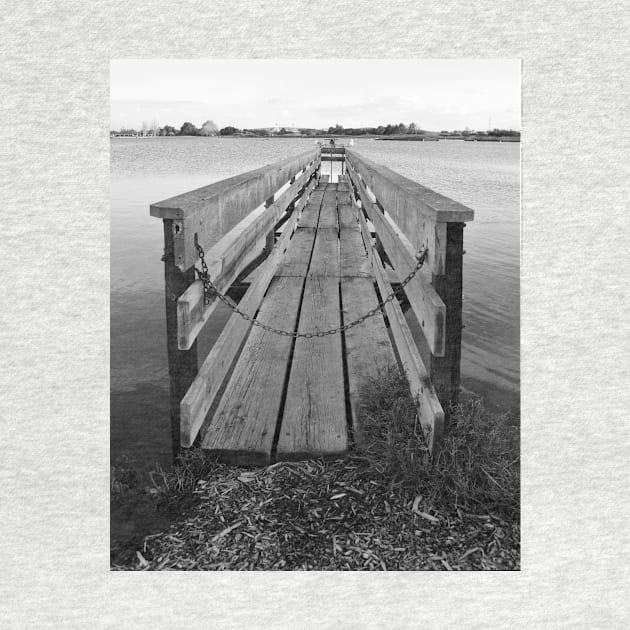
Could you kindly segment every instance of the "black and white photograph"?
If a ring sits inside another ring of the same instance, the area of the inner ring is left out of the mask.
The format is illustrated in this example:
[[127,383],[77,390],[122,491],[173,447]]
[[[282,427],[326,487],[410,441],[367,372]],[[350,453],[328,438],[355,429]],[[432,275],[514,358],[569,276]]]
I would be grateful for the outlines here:
[[520,384],[521,58],[447,59],[112,59],[110,66],[110,569],[117,571],[520,571]]
[[0,628],[38,630],[217,628],[266,630],[623,629],[630,619],[629,378],[628,250],[630,14],[622,0],[541,2],[433,0],[246,1],[241,0],[25,1],[6,6],[2,19],[0,166],[2,193],[0,463]]

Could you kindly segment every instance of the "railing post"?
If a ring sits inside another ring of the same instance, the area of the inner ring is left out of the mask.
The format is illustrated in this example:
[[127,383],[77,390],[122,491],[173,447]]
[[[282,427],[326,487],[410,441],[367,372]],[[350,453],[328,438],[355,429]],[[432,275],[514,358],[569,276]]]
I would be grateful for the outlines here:
[[173,219],[164,219],[164,250],[165,278],[165,298],[168,362],[170,386],[170,402],[171,440],[174,460],[180,452],[180,403],[195,377],[198,369],[197,360],[197,341],[193,343],[189,350],[178,350],[178,339],[177,300],[195,280],[194,266],[183,272],[175,265]]
[[446,227],[446,246],[444,274],[432,274],[432,285],[446,306],[445,331],[445,352],[443,357],[431,356],[430,363],[430,375],[440,401],[447,416],[450,404],[457,404],[459,397],[462,324],[462,278],[463,256],[463,231],[464,223],[448,223]]

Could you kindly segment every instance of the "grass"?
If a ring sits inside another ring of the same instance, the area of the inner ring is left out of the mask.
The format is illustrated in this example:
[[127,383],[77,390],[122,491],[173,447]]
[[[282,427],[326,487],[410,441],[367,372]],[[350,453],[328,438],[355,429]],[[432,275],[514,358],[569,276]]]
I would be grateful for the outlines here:
[[112,472],[112,505],[151,505],[156,519],[149,534],[132,540],[112,553],[113,570],[366,570],[512,570],[520,568],[519,449],[517,427],[510,423],[508,416],[489,413],[479,399],[471,399],[450,410],[450,420],[439,454],[429,456],[405,379],[395,369],[367,386],[363,392],[365,437],[361,447],[344,459],[332,461],[283,462],[257,469],[223,466],[197,450],[186,451],[172,471],[155,470],[146,485],[125,467]]
[[486,410],[481,399],[472,398],[450,409],[448,425],[439,451],[430,458],[424,436],[416,415],[416,406],[410,395],[406,379],[396,370],[391,370],[384,379],[370,383],[363,389],[364,413],[363,421],[367,442],[365,450],[373,465],[381,469],[384,477],[401,482],[411,492],[422,492],[435,504],[472,509],[479,506],[500,511],[508,516],[518,514],[520,503],[520,451],[518,426],[512,425],[508,414],[494,414]]

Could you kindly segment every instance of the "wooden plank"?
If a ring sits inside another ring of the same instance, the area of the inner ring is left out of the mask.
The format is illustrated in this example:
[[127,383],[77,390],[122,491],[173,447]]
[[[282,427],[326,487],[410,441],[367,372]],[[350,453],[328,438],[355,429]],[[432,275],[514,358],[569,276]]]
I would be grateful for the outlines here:
[[195,236],[205,252],[251,212],[271,197],[285,184],[303,170],[314,172],[320,166],[319,149],[312,149],[299,155],[189,192],[151,205],[150,211],[152,216],[173,219],[173,228],[175,264],[182,270],[187,269],[195,263],[197,256],[195,245]]
[[299,226],[301,228],[305,228],[316,229],[318,225],[322,200],[323,197],[318,196],[312,199],[306,207],[302,215]]
[[355,219],[354,228],[342,228],[340,231],[340,275],[343,277],[372,277],[371,266],[368,259],[359,228],[358,224]]
[[446,241],[446,254],[445,275],[433,275],[432,283],[436,291],[444,302],[446,309],[445,349],[444,357],[431,356],[429,372],[438,396],[444,408],[448,409],[451,404],[457,404],[459,396],[461,352],[462,318],[462,282],[463,260],[463,223],[448,223]]
[[[418,401],[418,416],[426,436],[430,451],[434,452],[443,435],[444,425],[444,413],[426,368],[421,358],[398,301],[394,300],[385,305],[385,309],[396,348],[409,383],[412,396]],[[381,295],[386,296],[393,292],[380,259],[374,247],[370,246],[368,250],[372,267]],[[359,213],[361,228],[365,243],[370,241],[370,233],[363,215]]]
[[[360,155],[353,150],[347,150],[346,158],[356,172],[360,174],[385,209],[394,216],[397,224],[404,230],[398,219],[403,215],[395,216],[395,209],[399,209],[403,213],[407,212],[420,213],[434,222],[465,222],[474,220],[474,211],[467,207],[451,199],[446,197]],[[411,235],[405,231],[406,236],[411,239]]]
[[356,212],[349,199],[345,201],[338,200],[338,213],[339,227],[340,229],[349,228],[357,229],[358,226],[357,221]]
[[313,250],[313,254],[308,273],[308,277],[338,278],[340,273],[339,248],[339,241],[337,229],[318,229],[315,239]]
[[321,160],[323,162],[343,162],[345,161],[345,157],[341,156],[329,155],[322,155]]
[[[338,334],[320,338],[300,338],[296,340],[277,450],[277,460],[324,456],[328,457],[341,456],[348,448],[342,359],[341,336]],[[333,279],[310,277],[306,283],[299,325],[299,331],[321,331],[340,326],[339,282]]]
[[[209,353],[181,403],[180,409],[181,419],[181,445],[189,448],[193,443],[214,401],[244,339],[250,328],[250,323],[237,314],[233,314]],[[287,223],[282,235],[274,247],[270,255],[260,268],[256,278],[239,303],[239,309],[250,316],[255,316],[280,261],[288,246],[291,234],[295,228],[304,202],[296,204],[295,211]]]
[[[382,314],[378,313],[358,326],[348,329],[345,334],[345,342],[351,410],[355,443],[361,446],[365,443],[362,425],[363,412],[362,401],[362,391],[372,379],[376,379],[397,363],[385,325]],[[378,305],[378,301],[374,288],[373,279],[365,277],[342,277],[341,284],[343,314],[344,322],[352,322]]]
[[[203,439],[202,448],[217,453],[223,461],[245,465],[265,465],[269,463],[275,430],[278,419],[292,341],[290,337],[280,336],[257,327],[253,327],[246,342],[213,418]],[[297,319],[299,303],[304,280],[300,278],[274,278],[258,315],[258,321],[287,330],[293,330]]]
[[337,207],[336,196],[336,187],[334,184],[328,186],[325,192],[318,223],[318,228],[330,228],[337,229],[338,227]]
[[[405,288],[405,292],[412,308],[417,317],[428,344],[433,354],[437,356],[443,356],[445,351],[445,321],[446,311],[444,303],[425,276],[418,273]],[[402,280],[416,265],[415,253],[406,241],[397,234],[376,205],[371,202],[363,184],[350,167],[348,173],[360,195],[362,204],[372,222],[389,259]]]
[[180,441],[181,422],[180,413],[180,403],[193,380],[197,372],[197,346],[196,341],[187,351],[182,351],[178,348],[177,319],[176,299],[184,292],[194,279],[194,273],[190,270],[183,272],[174,264],[174,253],[172,220],[164,218],[164,247],[165,299],[167,342],[168,368],[169,375],[170,389],[171,442],[174,459],[177,455],[181,446]]
[[[307,182],[307,173],[303,173],[269,208],[259,208],[242,221],[204,255],[211,279],[221,292],[225,293],[241,272],[261,254],[263,247],[268,246],[270,232],[281,217],[298,192]],[[189,348],[204,327],[219,303],[217,297],[207,305],[203,305],[203,282],[197,279],[178,300],[178,348],[183,349]],[[300,200],[304,200],[316,185],[314,177],[308,184]]]
[[[286,253],[278,267],[275,275],[279,277],[306,277],[308,270],[316,233],[315,228],[310,228],[298,227],[289,244]],[[298,225],[301,225],[301,220]]]
[[416,251],[426,245],[430,248],[426,266],[435,274],[445,274],[446,238],[446,227],[448,223],[473,220],[474,212],[470,209],[390,170],[351,152],[348,163],[361,178],[372,194],[372,202],[376,198]]

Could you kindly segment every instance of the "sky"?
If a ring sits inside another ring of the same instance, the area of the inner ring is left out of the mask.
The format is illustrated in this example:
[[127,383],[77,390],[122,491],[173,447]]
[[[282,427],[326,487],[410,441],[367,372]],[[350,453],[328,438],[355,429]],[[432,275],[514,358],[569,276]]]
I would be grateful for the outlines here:
[[143,121],[179,128],[186,120],[199,127],[210,118],[221,128],[230,125],[240,128],[283,126],[326,128],[339,124],[345,127],[356,127],[415,122],[417,126],[432,131],[462,129],[510,128],[520,130],[521,99],[520,88],[520,59],[417,59],[413,60],[299,59],[264,59],[112,60],[110,71],[111,128],[142,128]]

